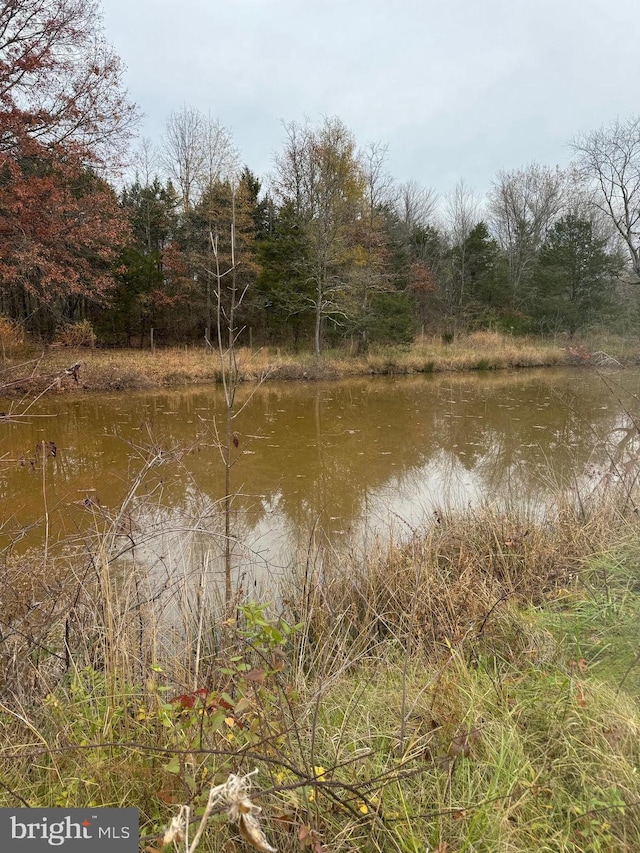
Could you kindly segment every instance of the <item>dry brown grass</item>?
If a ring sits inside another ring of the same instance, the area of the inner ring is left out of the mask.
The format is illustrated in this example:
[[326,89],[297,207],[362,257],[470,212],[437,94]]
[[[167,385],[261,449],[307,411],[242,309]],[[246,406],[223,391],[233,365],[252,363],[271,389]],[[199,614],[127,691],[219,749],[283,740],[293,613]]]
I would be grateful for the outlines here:
[[[425,849],[512,850],[630,851],[638,849],[637,707],[632,697],[591,676],[583,645],[557,642],[538,616],[573,597],[580,611],[578,575],[594,553],[637,534],[637,520],[612,498],[584,513],[564,506],[545,518],[506,515],[493,508],[442,514],[407,544],[382,543],[357,560],[334,555],[296,584],[280,603],[290,616],[248,599],[231,625],[204,579],[212,579],[207,564],[192,566],[193,576],[158,578],[131,553],[124,566],[114,557],[127,505],[111,518],[96,515],[96,535],[50,561],[47,578],[35,579],[38,555],[5,564],[4,579],[13,589],[0,622],[6,675],[0,687],[0,766],[3,782],[0,805],[138,806],[145,838],[153,848],[182,802],[200,808],[210,787],[255,767],[262,825],[270,842],[285,853],[296,853],[306,832],[336,850],[408,852]],[[236,829],[220,818],[199,849],[204,853],[221,853],[233,846]],[[622,604],[614,599],[609,576],[605,603],[619,624]],[[132,522],[144,508],[134,500],[135,483],[129,500]],[[584,629],[590,635],[599,626],[591,619]]]
[[18,354],[24,345],[24,333],[21,327],[3,315],[0,315],[0,351],[3,361]]
[[[492,628],[493,618],[507,607],[536,605],[574,586],[587,559],[610,544],[614,530],[628,529],[621,502],[612,498],[610,502],[603,499],[587,518],[582,510],[564,505],[546,518],[534,519],[488,507],[439,514],[432,527],[405,544],[388,544],[369,551],[365,558],[334,561],[317,574],[302,581],[291,599],[301,602],[298,617],[307,625],[309,662],[316,667],[318,660],[336,660],[352,646],[364,651],[390,639],[406,649],[431,655],[471,637],[483,635]],[[317,642],[322,636],[325,649]]]
[[533,338],[508,336],[489,331],[482,331],[455,339],[451,344],[445,345],[438,339],[425,339],[415,349],[420,350],[425,358],[433,358],[437,366],[435,369],[450,370],[497,369],[512,367],[527,367],[565,364],[570,362],[566,348],[551,341]]
[[73,323],[70,323],[59,330],[56,341],[66,347],[85,347],[94,348],[96,343],[96,336],[91,323],[87,319]]
[[[492,332],[478,332],[444,345],[440,338],[420,338],[412,347],[372,347],[366,355],[353,356],[342,350],[328,350],[319,361],[310,353],[293,354],[277,347],[256,349],[238,348],[237,355],[240,381],[255,382],[265,379],[306,381],[362,375],[391,374],[414,374],[447,371],[455,372],[468,370],[544,366],[580,363],[573,350],[542,339],[515,338]],[[11,393],[39,392],[51,384],[59,391],[113,391],[220,382],[219,358],[217,352],[203,348],[173,348],[150,350],[105,350],[55,346],[49,347],[43,354],[31,351],[37,369],[19,370],[20,359],[15,354]],[[65,373],[65,368],[80,361],[81,367],[77,383]]]

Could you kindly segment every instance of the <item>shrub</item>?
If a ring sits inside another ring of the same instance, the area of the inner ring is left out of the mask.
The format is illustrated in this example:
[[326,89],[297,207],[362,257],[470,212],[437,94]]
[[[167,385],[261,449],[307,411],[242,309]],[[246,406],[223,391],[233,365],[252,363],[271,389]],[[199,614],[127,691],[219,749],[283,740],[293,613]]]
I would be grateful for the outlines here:
[[0,315],[0,348],[4,359],[13,354],[24,344],[24,333],[22,328],[7,317]]
[[92,325],[89,320],[85,319],[74,323],[66,325],[59,333],[57,337],[57,342],[61,343],[65,346],[74,347],[95,347],[96,337]]

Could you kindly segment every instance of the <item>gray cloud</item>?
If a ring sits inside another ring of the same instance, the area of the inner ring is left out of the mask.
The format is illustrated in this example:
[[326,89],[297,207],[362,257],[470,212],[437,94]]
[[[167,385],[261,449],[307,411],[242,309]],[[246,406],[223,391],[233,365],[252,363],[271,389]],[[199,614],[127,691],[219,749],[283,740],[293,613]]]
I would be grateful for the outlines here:
[[155,140],[161,135],[168,113],[185,103],[210,112],[231,129],[244,159],[253,170],[264,175],[283,138],[280,119],[318,119],[325,114],[341,116],[362,145],[374,139],[389,143],[390,169],[398,179],[414,178],[445,193],[461,178],[483,193],[498,169],[517,167],[534,160],[550,165],[565,165],[570,157],[567,142],[577,133],[640,110],[636,91],[640,61],[636,41],[638,5],[632,0],[498,0],[450,0],[443,2],[408,0],[321,0],[103,0],[106,35],[128,66],[127,85],[146,115],[140,131]]

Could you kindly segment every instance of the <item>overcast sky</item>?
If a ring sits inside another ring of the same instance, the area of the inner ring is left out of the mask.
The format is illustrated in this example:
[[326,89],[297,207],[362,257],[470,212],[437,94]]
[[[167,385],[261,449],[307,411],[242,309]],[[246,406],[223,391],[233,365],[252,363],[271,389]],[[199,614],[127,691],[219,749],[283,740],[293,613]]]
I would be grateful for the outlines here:
[[565,166],[571,157],[568,143],[575,134],[640,112],[640,52],[638,48],[639,0],[353,0],[103,0],[105,35],[127,65],[126,84],[144,114],[140,132],[157,142],[169,113],[185,104],[210,112],[231,130],[244,162],[263,177],[271,170],[273,154],[283,143],[281,120],[320,120],[323,115],[338,115],[354,133],[360,145],[379,140],[389,146],[389,171],[399,180],[414,179],[445,194],[461,179],[482,195],[499,169],[513,169],[531,162]]

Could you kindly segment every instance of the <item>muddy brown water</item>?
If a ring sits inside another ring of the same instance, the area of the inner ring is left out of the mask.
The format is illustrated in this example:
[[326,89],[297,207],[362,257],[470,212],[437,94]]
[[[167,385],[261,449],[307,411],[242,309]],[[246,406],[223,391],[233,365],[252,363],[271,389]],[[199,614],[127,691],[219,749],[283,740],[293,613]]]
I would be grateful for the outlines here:
[[[328,383],[265,384],[258,389],[240,388],[237,404],[247,404],[232,425],[239,445],[232,452],[233,529],[242,545],[236,548],[236,561],[277,570],[322,542],[330,547],[360,547],[370,535],[406,534],[439,509],[486,501],[538,507],[554,500],[560,489],[585,488],[634,461],[637,448],[632,418],[639,407],[640,369],[603,375],[586,369],[547,369],[507,372],[357,379]],[[42,398],[25,417],[0,420],[0,546],[18,549],[43,543],[46,508],[50,546],[63,540],[80,541],[113,519],[132,485],[140,478],[135,493],[117,520],[117,536],[169,565],[220,549],[220,502],[224,493],[224,473],[217,436],[224,433],[224,408],[220,388],[202,386],[183,390]],[[39,452],[42,441],[55,443],[56,455]],[[0,407],[17,415],[21,407],[14,401]],[[140,477],[147,459],[155,457],[157,465]]]

